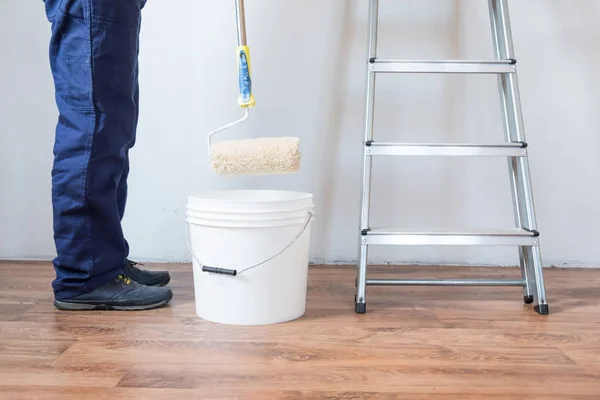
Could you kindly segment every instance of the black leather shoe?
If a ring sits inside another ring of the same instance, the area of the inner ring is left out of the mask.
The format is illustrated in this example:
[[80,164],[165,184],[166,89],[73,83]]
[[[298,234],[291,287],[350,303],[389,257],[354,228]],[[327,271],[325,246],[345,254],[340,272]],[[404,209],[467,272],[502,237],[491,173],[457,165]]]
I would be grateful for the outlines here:
[[124,275],[120,275],[116,278],[108,282],[94,291],[65,300],[55,300],[54,304],[56,308],[63,310],[120,310],[127,311],[144,310],[156,308],[166,305],[173,297],[172,291],[168,288],[150,287],[138,284]]
[[170,275],[168,271],[159,271],[143,270],[137,267],[138,263],[128,260],[126,260],[125,266],[123,270],[124,274],[136,282],[142,285],[149,286],[156,286],[161,287],[167,285],[170,281]]

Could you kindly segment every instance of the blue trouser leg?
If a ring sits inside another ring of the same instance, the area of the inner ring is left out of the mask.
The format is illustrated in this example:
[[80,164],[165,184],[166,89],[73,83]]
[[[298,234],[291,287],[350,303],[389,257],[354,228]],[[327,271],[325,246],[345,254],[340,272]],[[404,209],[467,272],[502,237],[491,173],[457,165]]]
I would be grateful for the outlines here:
[[[134,129],[131,141],[127,146],[125,150],[125,161],[122,175],[117,188],[117,202],[121,221],[123,220],[126,206],[128,190],[127,180],[130,172],[129,150],[135,145],[136,134],[139,114],[139,85],[138,81],[139,71],[139,65],[137,61],[137,55],[139,55],[139,30],[138,32],[137,51],[135,68],[134,91],[133,98],[135,106],[135,113],[136,111]],[[129,244],[125,238],[126,256],[129,256]],[[146,0],[144,0],[142,6],[145,4]]]
[[53,286],[57,299],[64,299],[93,290],[119,274],[129,250],[120,227],[126,200],[129,150],[134,143],[138,112],[137,107],[137,62],[140,15],[144,0],[46,0],[46,10],[52,25],[50,49],[50,62],[54,79],[59,119],[57,124],[52,175],[52,195],[54,222],[54,235],[57,254],[54,263],[57,276]]

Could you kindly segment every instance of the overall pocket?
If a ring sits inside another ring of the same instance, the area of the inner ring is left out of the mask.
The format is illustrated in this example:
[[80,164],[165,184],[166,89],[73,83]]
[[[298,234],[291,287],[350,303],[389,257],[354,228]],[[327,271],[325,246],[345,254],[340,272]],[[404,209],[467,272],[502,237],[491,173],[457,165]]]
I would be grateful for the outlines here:
[[60,3],[60,9],[62,13],[75,19],[86,22],[90,18],[97,21],[102,21],[121,25],[129,27],[133,29],[139,29],[139,24],[141,11],[147,0],[46,0],[46,2],[53,2]]
[[92,88],[92,72],[90,56],[69,56],[66,61],[68,72],[68,101],[69,107],[75,110],[90,112],[94,111],[94,106]]
[[141,10],[145,4],[145,0],[92,0],[92,19],[113,23],[129,27],[135,30],[139,29]]

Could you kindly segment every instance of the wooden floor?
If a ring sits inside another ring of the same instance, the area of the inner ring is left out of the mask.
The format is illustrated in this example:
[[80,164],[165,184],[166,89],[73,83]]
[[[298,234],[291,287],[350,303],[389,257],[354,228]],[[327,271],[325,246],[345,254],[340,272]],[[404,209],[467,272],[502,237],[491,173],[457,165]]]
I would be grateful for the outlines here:
[[[290,399],[524,399],[529,400],[600,399],[600,270],[547,269],[546,274],[551,316],[540,316],[523,303],[519,288],[368,288],[368,313],[356,316],[353,309],[354,269],[346,267],[311,267],[307,314],[296,322],[266,327],[229,327],[204,322],[195,316],[191,268],[186,265],[171,265],[175,297],[170,308],[135,313],[95,312],[62,313],[53,309],[50,283],[55,273],[49,263],[0,263],[0,399],[21,400],[93,400]],[[515,277],[520,271],[513,269],[410,267],[376,268],[372,276],[391,277],[391,270],[405,278],[432,277]]]

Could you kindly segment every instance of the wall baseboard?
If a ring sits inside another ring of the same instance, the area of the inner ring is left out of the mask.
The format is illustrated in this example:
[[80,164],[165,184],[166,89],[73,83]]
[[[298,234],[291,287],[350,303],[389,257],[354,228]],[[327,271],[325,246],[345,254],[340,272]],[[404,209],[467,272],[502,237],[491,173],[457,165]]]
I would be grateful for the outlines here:
[[[368,265],[373,266],[389,266],[393,267],[410,266],[417,266],[430,267],[434,266],[445,267],[483,267],[510,268],[519,267],[516,265],[506,265],[479,263],[449,263],[445,262],[435,263],[424,263],[416,261],[387,261],[383,262],[376,262]],[[600,264],[592,264],[575,261],[566,262],[564,261],[556,262],[544,262],[544,268],[561,268],[584,269],[600,269]],[[342,266],[355,267],[357,261],[353,260],[337,260],[315,259],[308,263],[312,266]],[[176,260],[138,257],[140,258],[132,257],[138,262],[152,264],[191,264],[192,260]],[[41,262],[52,262],[52,257],[21,256],[23,257],[0,257],[0,261],[10,261]]]

